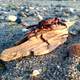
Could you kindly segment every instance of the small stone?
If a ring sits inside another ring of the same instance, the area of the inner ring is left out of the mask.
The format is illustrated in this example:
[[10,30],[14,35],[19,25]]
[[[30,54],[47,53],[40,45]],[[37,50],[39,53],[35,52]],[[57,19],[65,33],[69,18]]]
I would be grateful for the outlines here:
[[75,12],[74,8],[69,8],[70,12],[74,13]]
[[77,66],[77,69],[80,73],[80,62]]
[[38,7],[36,7],[36,10],[40,10],[40,8]]
[[75,29],[71,29],[73,30],[69,30],[69,33],[73,35],[79,34],[77,33],[79,32]]
[[33,77],[34,75],[34,77],[39,75],[40,74],[40,70],[34,70],[32,74]]
[[45,72],[49,69],[47,67],[43,67],[42,71]]
[[34,7],[30,6],[29,8],[30,10],[34,10]]
[[5,68],[5,64],[1,59],[0,62],[0,71],[5,69],[6,67]]
[[0,20],[5,20],[5,17],[4,16],[0,16]]
[[17,16],[13,15],[9,15],[8,17],[7,15],[7,20],[10,21],[15,22],[17,20]]
[[58,70],[60,67],[58,64],[57,66]]
[[21,25],[27,28],[29,26],[31,26],[26,22],[22,22]]
[[21,18],[19,17],[18,16],[15,22],[18,24],[21,24],[22,22]]
[[20,5],[20,10],[24,10],[23,11],[26,9],[26,5],[22,5],[21,7]]
[[14,25],[16,25],[16,23],[12,22],[8,22],[8,24],[10,27]]
[[22,32],[25,32],[30,31],[28,29],[24,28],[23,27]]
[[70,15],[68,12],[64,12],[63,15],[67,17]]
[[17,16],[27,17],[27,13],[26,15],[25,12],[21,11],[17,13]]
[[25,12],[29,12],[29,9],[25,9]]
[[42,9],[46,11],[48,9],[44,8]]
[[43,17],[38,13],[40,12],[35,12],[36,16],[38,19],[39,20],[43,20]]
[[74,44],[69,47],[69,51],[70,55],[72,55],[80,57],[80,43],[75,43],[77,44]]
[[39,20],[43,20],[43,17],[41,15],[37,15],[37,17]]

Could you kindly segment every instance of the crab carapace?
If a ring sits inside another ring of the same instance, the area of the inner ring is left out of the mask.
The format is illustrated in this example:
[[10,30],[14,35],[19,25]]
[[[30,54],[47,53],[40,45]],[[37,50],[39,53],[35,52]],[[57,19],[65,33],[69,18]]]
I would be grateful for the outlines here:
[[27,34],[31,35],[29,34],[38,34],[36,33],[42,31],[40,30],[45,30],[45,31],[49,30],[53,30],[54,29],[53,25],[57,27],[59,26],[57,25],[61,25],[67,27],[67,25],[65,23],[66,21],[62,19],[55,17],[57,18],[52,18],[40,21],[37,25],[30,26],[29,28],[31,28],[31,31]]

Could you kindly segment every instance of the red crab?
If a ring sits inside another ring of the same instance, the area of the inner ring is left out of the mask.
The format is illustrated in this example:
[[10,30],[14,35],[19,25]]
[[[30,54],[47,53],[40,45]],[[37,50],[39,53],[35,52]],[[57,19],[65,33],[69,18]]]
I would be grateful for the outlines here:
[[56,29],[54,28],[59,26],[57,25],[62,25],[66,27],[68,26],[64,23],[66,21],[58,18],[51,18],[49,19],[44,20],[40,21],[37,25],[29,26],[32,28],[31,32],[28,33],[28,35],[36,35],[38,31],[39,33],[41,30],[45,30],[46,31]]
[[[64,23],[65,22],[64,20],[58,18],[50,18],[50,19],[43,20],[41,21],[37,24],[36,25],[28,26],[28,29],[31,29],[30,32],[27,33],[27,35],[25,35],[25,37],[19,42],[16,45],[22,44],[21,43],[25,42],[26,40],[28,40],[29,38],[33,36],[36,36],[38,32],[40,32],[40,31],[49,31],[49,30],[53,30],[53,29],[60,29],[59,25],[63,25],[63,26],[67,27],[66,24]],[[57,28],[56,27],[57,27]],[[59,27],[59,28],[58,28]]]

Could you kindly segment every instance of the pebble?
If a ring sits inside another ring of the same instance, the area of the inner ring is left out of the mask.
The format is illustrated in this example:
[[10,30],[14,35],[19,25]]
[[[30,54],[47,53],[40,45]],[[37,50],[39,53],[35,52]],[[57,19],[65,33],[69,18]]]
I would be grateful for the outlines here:
[[1,59],[0,62],[0,71],[5,69],[6,67],[5,68],[5,64]]
[[58,64],[57,66],[58,70],[60,67]]
[[80,62],[77,66],[77,69],[80,73]]
[[73,14],[77,11],[73,8],[69,8],[70,12]]
[[5,17],[4,16],[0,16],[0,21],[6,20],[5,19]]
[[22,17],[26,17],[27,16],[23,11],[19,11],[17,14],[17,16]]
[[24,11],[26,9],[26,5],[21,5],[20,8],[20,10]]
[[7,15],[7,20],[10,21],[15,22],[17,20],[17,16],[13,15],[9,15],[8,17]]
[[46,11],[48,9],[44,8],[42,9]]
[[43,20],[43,17],[41,15],[37,15],[38,20],[41,20],[39,21]]
[[38,20],[41,20],[39,21],[43,20],[43,17],[38,13],[40,12],[35,12],[36,14],[36,18],[37,16]]
[[36,10],[40,10],[40,8],[38,7],[36,7]]
[[71,56],[72,55],[80,57],[80,43],[74,43],[76,44],[72,44],[69,48],[69,52]]
[[21,24],[22,22],[22,21],[20,17],[16,17],[18,18],[14,21],[18,24]]
[[22,22],[21,25],[26,28],[29,26],[31,26],[26,22]]
[[39,70],[33,70],[32,75],[32,76],[36,77],[36,76],[40,75],[41,69],[37,69]]
[[29,10],[30,9],[25,9],[25,13],[26,11],[28,14]]
[[80,28],[79,24],[80,26],[80,21],[76,21],[76,23],[69,29],[69,33],[73,35],[75,35],[80,34]]
[[71,29],[73,30],[69,30],[69,33],[73,35],[77,35],[78,33],[79,32],[75,29]]
[[30,31],[28,29],[24,28],[23,27],[22,32],[25,32]]
[[30,6],[29,9],[31,10],[35,10],[33,9],[35,8]]

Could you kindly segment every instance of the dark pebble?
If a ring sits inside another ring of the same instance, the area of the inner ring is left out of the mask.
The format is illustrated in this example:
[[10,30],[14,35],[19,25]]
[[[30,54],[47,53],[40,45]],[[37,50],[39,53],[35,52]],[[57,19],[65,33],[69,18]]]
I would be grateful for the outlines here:
[[80,61],[79,64],[77,65],[77,69],[80,73]]

